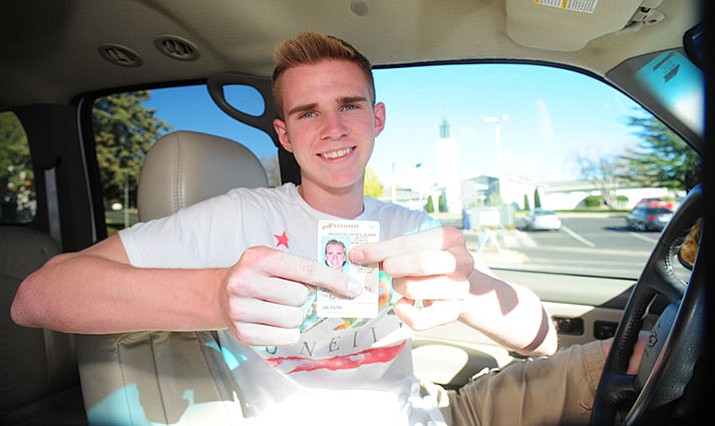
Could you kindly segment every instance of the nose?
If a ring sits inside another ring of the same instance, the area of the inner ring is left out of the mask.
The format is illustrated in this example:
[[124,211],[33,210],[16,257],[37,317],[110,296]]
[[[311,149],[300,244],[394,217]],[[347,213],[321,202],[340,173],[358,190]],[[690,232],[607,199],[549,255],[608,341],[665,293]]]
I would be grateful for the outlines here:
[[332,112],[324,114],[324,124],[321,135],[321,139],[324,140],[338,139],[348,134],[348,130],[338,112]]

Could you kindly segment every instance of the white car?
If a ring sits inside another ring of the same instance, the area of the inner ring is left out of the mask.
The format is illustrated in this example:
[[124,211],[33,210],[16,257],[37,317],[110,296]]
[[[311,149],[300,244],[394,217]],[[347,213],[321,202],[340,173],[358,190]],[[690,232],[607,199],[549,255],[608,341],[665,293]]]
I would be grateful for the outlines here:
[[561,229],[562,225],[561,219],[555,211],[550,210],[534,209],[525,218],[525,229],[532,231],[557,231]]

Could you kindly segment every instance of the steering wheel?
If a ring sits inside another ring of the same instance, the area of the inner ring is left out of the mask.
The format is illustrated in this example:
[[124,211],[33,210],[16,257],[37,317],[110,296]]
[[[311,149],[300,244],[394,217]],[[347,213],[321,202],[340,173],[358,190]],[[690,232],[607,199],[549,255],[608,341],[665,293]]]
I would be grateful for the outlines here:
[[[684,199],[662,232],[630,296],[607,358],[597,390],[590,420],[592,426],[613,425],[618,420],[627,425],[673,423],[673,419],[692,411],[698,392],[692,389],[698,380],[703,380],[704,373],[697,373],[695,368],[704,368],[702,362],[698,365],[705,346],[705,257],[701,248],[693,265],[688,284],[674,273],[678,250],[688,232],[703,215],[705,201],[702,186],[698,184]],[[630,356],[649,309],[658,304],[665,306],[649,335],[637,375],[626,374]]]

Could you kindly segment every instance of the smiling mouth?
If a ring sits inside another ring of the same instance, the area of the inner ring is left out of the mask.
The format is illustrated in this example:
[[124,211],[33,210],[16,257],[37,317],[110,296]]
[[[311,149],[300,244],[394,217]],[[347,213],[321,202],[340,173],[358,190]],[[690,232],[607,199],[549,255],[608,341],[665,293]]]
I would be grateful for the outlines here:
[[320,154],[319,155],[324,158],[327,159],[337,159],[345,156],[351,153],[354,149],[354,147],[348,147],[346,148],[345,148]]

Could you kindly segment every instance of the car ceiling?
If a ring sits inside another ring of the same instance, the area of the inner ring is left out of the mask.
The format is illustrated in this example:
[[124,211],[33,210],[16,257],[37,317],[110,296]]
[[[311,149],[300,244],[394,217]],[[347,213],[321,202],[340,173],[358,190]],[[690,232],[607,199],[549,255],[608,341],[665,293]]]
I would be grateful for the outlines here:
[[[662,49],[682,46],[682,33],[699,22],[699,1],[692,0],[592,0],[597,5],[593,13],[576,12],[537,4],[539,0],[216,0],[210,2],[186,0],[5,0],[0,17],[0,51],[4,52],[0,72],[0,110],[28,104],[47,103],[68,104],[76,94],[115,87],[127,87],[162,82],[202,79],[211,74],[234,71],[269,76],[273,66],[273,50],[280,41],[305,30],[317,30],[344,38],[360,49],[378,66],[399,64],[470,59],[506,59],[549,61],[585,69],[601,76],[628,57]],[[192,44],[199,57],[192,61],[171,59],[155,47],[155,38],[169,34]],[[141,65],[136,67],[114,65],[102,57],[100,50],[108,44],[126,46],[141,58]],[[644,17],[646,24],[629,25],[633,16]]]

